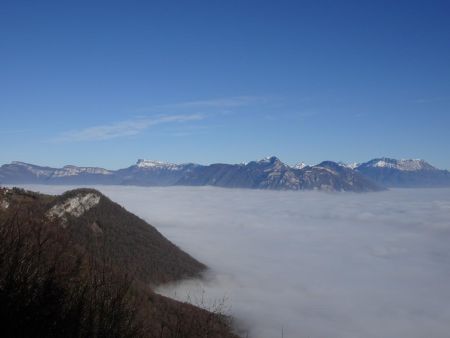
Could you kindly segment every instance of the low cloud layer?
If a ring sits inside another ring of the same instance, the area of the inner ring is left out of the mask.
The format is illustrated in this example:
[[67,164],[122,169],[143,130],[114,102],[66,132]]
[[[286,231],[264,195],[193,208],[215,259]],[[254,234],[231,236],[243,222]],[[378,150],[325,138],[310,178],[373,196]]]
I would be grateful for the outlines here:
[[[207,300],[213,301],[225,297],[231,313],[241,321],[241,326],[248,329],[250,337],[270,338],[280,337],[282,328],[285,337],[337,337],[348,338],[449,337],[450,330],[450,189],[395,190],[369,194],[259,191],[234,189],[173,187],[166,188],[116,187],[104,186],[97,188],[116,201],[157,227],[164,235],[197,258],[210,266],[211,270],[203,281],[193,280],[163,287],[160,292],[184,300],[188,294],[195,300],[204,291]],[[35,186],[31,189],[54,193],[65,191],[67,187]]]

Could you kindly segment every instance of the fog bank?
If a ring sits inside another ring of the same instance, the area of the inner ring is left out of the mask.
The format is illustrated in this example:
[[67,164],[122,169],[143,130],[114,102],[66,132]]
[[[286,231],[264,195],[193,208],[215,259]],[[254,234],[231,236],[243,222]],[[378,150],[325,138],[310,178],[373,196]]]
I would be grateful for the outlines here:
[[[232,312],[250,331],[250,336],[264,338],[281,337],[282,327],[285,337],[338,337],[347,338],[450,337],[450,189],[407,189],[365,194],[306,192],[286,192],[195,187],[178,187],[156,188],[113,186],[95,186],[112,199],[151,223],[172,241],[209,266],[211,270],[203,281],[188,281],[159,288],[161,293],[184,300],[189,293],[194,300],[204,289],[207,300],[226,298]],[[59,193],[74,187],[48,186],[26,186],[31,190],[53,193]]]

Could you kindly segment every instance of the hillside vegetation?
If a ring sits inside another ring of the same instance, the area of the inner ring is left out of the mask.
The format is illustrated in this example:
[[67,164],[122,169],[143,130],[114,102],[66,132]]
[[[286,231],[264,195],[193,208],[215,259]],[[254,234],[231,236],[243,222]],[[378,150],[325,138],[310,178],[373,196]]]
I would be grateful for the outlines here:
[[56,197],[29,192],[18,189],[0,189],[0,324],[3,336],[12,337],[217,337],[237,337],[231,333],[229,319],[221,314],[221,307],[208,311],[164,297],[153,292],[151,287],[161,283],[199,275],[206,267],[178,248],[164,237],[154,228],[96,191],[89,189],[78,189]]

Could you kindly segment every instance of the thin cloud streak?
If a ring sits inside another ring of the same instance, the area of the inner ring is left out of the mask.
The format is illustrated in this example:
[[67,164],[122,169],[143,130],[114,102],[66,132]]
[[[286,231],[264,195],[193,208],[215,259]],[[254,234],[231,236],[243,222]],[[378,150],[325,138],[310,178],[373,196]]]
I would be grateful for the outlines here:
[[173,108],[177,107],[182,108],[229,108],[246,106],[255,104],[266,103],[268,99],[264,97],[252,96],[235,96],[237,97],[222,98],[207,100],[200,100],[184,102],[172,104],[164,105],[161,107]]
[[235,96],[231,97],[219,98],[214,99],[198,100],[180,102],[157,105],[149,107],[139,109],[138,111],[143,112],[148,112],[166,110],[181,110],[194,109],[198,110],[207,109],[213,109],[220,110],[244,107],[261,104],[265,104],[270,101],[269,98],[260,96]]
[[[59,136],[51,140],[51,142],[73,142],[90,141],[107,140],[124,137],[137,135],[150,128],[156,125],[165,124],[204,120],[208,116],[216,114],[230,113],[232,109],[266,103],[269,101],[266,97],[252,96],[236,96],[232,97],[204,100],[200,100],[158,105],[153,106],[149,108],[138,110],[141,112],[153,112],[178,111],[178,114],[170,115],[162,115],[152,118],[141,117],[98,126],[89,127],[78,130],[72,130],[61,133]],[[192,113],[192,109],[202,112]],[[206,109],[215,111],[206,113]],[[179,135],[184,135],[185,131],[181,131]]]
[[105,140],[136,135],[154,126],[164,124],[204,120],[205,116],[201,114],[191,114],[189,115],[170,115],[160,116],[153,118],[140,118],[122,121],[114,123],[90,127],[79,130],[68,131],[63,133],[52,141],[59,142],[71,142]]

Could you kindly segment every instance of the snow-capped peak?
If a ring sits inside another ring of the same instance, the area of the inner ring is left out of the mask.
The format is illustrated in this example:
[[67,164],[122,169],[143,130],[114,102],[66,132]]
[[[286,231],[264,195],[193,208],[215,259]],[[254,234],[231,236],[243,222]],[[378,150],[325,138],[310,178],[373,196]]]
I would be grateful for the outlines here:
[[370,166],[380,168],[389,168],[404,171],[432,170],[435,168],[425,161],[421,159],[404,159],[398,160],[386,158],[379,159],[373,160]]
[[296,169],[302,169],[306,167],[308,167],[308,165],[303,162],[299,162],[301,163],[297,163],[296,166],[295,164],[293,168]]

